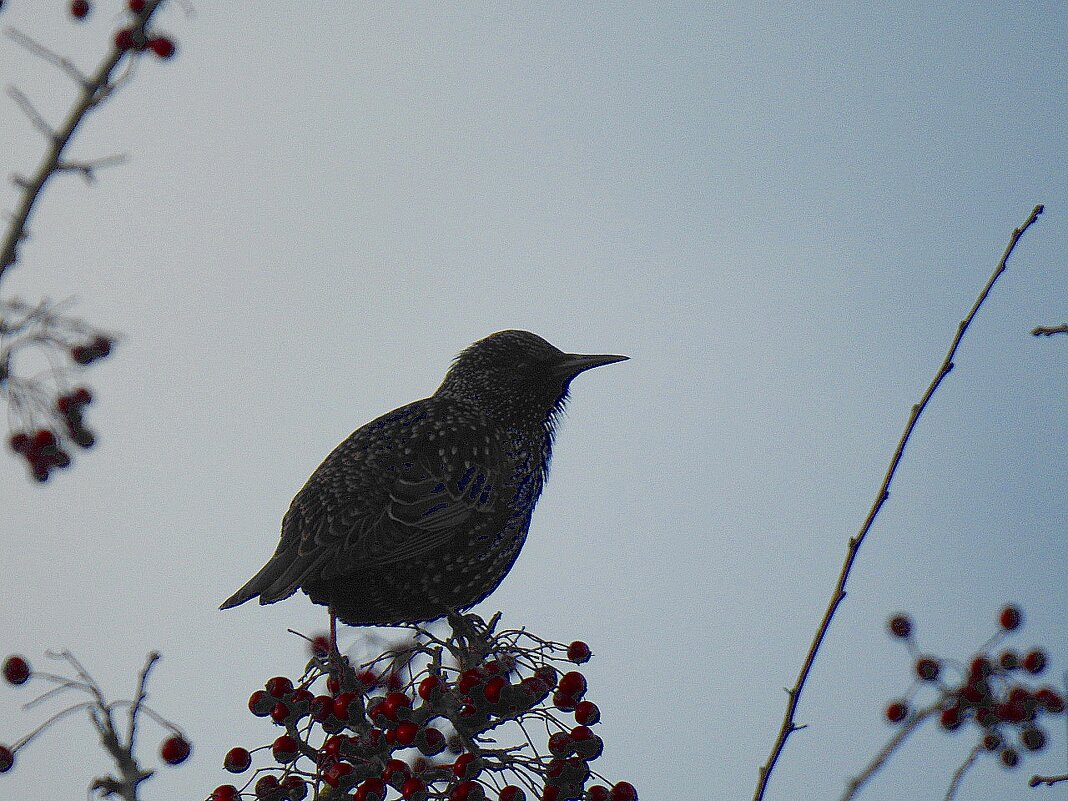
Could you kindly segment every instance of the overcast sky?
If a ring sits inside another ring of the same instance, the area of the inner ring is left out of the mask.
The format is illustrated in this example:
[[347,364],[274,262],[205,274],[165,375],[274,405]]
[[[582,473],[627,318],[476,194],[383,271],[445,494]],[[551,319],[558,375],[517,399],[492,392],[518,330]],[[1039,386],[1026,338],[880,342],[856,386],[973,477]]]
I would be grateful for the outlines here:
[[[267,560],[291,497],[329,450],[362,422],[434,390],[455,352],[500,328],[530,328],[567,351],[627,353],[633,360],[579,377],[528,542],[511,576],[479,610],[557,640],[587,639],[596,655],[587,670],[606,745],[599,769],[636,785],[643,800],[749,798],[846,549],[871,504],[903,426],[1013,230],[1038,202],[1047,205],[979,315],[908,448],[892,493],[862,552],[797,714],[800,724],[775,773],[767,799],[835,798],[893,731],[881,719],[884,703],[910,688],[910,658],[883,630],[888,613],[912,611],[923,649],[962,661],[992,632],[999,605],[1014,600],[1028,615],[1015,647],[1049,646],[1054,682],[1068,666],[1064,475],[1068,474],[1068,338],[1033,339],[1032,326],[1068,322],[1068,13],[1062,4],[642,3],[259,3],[172,3],[159,22],[179,43],[172,62],[145,59],[134,79],[78,133],[72,156],[130,155],[91,187],[70,176],[49,186],[3,296],[77,298],[77,313],[123,335],[114,357],[85,373],[96,398],[86,417],[100,444],[45,487],[31,484],[16,457],[0,457],[0,653],[72,648],[113,694],[128,694],[148,650],[162,650],[150,702],[191,734],[194,758],[143,786],[148,799],[198,798],[226,779],[220,760],[229,746],[268,744],[277,733],[245,711],[247,695],[272,674],[300,672],[305,651],[287,629],[321,630],[326,614],[303,597],[221,613],[216,606]],[[32,801],[77,798],[108,763],[80,718],[43,737],[0,782],[0,797]],[[0,19],[92,68],[122,20],[120,0],[100,0],[87,23],[74,25],[60,0],[7,0]],[[866,799],[940,799],[975,737],[923,730],[863,794]],[[1011,773],[984,758],[966,779],[960,799],[1063,799],[1064,788],[1027,789],[1030,775],[1068,770],[1064,726],[1056,726],[1048,749]],[[0,38],[0,80],[27,93],[55,121],[74,96],[61,74]],[[0,97],[0,173],[30,172],[44,144],[7,95]],[[0,742],[14,740],[41,720],[27,688],[0,691]],[[145,726],[148,762],[163,733]],[[17,192],[5,182],[0,207],[13,209]]]

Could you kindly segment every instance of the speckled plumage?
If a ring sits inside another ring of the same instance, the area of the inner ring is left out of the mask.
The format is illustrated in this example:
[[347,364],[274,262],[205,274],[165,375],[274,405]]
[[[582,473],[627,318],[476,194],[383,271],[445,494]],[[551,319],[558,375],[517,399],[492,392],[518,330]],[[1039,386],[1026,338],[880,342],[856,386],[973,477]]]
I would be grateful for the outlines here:
[[220,608],[230,608],[258,596],[262,604],[283,600],[301,588],[315,603],[327,605],[341,621],[357,626],[428,621],[473,606],[495,589],[511,568],[525,540],[534,508],[547,476],[557,416],[566,402],[570,381],[582,371],[627,357],[566,354],[528,331],[502,331],[476,342],[457,357],[436,394],[395,410],[357,429],[323,461],[294,499],[283,520],[281,540],[271,560]]

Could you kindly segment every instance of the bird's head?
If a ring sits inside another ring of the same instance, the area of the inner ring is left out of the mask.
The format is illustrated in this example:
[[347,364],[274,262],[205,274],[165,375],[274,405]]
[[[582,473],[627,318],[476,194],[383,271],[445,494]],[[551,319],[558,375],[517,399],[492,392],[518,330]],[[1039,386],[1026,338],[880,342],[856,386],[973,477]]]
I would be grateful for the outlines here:
[[536,422],[551,427],[553,419],[562,409],[567,399],[570,382],[579,374],[589,369],[625,360],[626,356],[565,353],[536,334],[519,330],[507,330],[492,334],[472,344],[457,356],[436,394],[464,399],[478,404],[486,414],[502,423],[530,424]]

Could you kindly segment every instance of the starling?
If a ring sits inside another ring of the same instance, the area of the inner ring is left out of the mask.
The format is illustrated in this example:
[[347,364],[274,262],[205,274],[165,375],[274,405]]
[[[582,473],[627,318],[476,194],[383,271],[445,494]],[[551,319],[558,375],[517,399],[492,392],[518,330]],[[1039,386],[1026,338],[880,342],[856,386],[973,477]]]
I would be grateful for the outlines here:
[[328,606],[331,616],[351,625],[393,625],[433,620],[469,608],[488,596],[509,572],[528,534],[532,513],[547,476],[557,419],[567,400],[570,382],[584,370],[625,360],[627,356],[566,354],[532,332],[509,330],[493,334],[469,346],[455,360],[437,391],[430,397],[405,405],[357,429],[324,460],[297,494],[282,522],[281,539],[273,556],[259,572],[220,607],[231,608],[258,596],[261,604],[277,602],[302,589],[314,603]]

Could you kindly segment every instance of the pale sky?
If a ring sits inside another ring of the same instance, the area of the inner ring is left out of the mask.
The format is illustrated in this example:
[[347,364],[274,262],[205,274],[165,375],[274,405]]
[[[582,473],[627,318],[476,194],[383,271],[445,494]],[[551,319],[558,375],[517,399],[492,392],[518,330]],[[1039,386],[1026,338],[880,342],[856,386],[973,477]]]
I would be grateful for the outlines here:
[[[1068,322],[1068,13],[1062,5],[778,3],[287,3],[172,3],[159,22],[179,43],[175,60],[145,59],[133,81],[93,117],[72,148],[76,157],[130,154],[90,187],[70,176],[47,188],[19,266],[3,281],[3,296],[77,298],[76,312],[123,337],[113,357],[84,374],[96,397],[86,416],[100,443],[45,487],[32,484],[14,455],[0,457],[1,653],[20,652],[42,666],[44,649],[71,648],[117,697],[129,694],[147,651],[162,650],[150,703],[190,733],[194,757],[143,785],[144,799],[199,798],[228,779],[220,764],[227,748],[268,744],[278,733],[246,712],[246,697],[271,675],[300,673],[305,651],[286,628],[320,631],[326,614],[303,597],[221,613],[216,606],[267,560],[291,497],[333,446],[366,420],[435,390],[453,354],[499,328],[530,328],[566,351],[626,353],[632,361],[578,378],[529,540],[511,576],[479,610],[552,639],[590,642],[589,695],[602,709],[600,771],[635,783],[643,800],[749,798],[846,550],[869,508],[905,422],[1012,233],[1038,202],[1047,206],[979,315],[910,444],[888,502],[864,547],[797,714],[801,724],[775,772],[768,800],[833,799],[892,733],[881,710],[911,685],[910,658],[884,631],[889,613],[912,612],[924,650],[963,661],[988,637],[1004,601],[1022,604],[1028,621],[1012,645],[1049,647],[1052,683],[1068,668],[1064,475],[1068,472],[1068,338],[1033,339],[1032,326]],[[0,781],[0,797],[33,801],[80,797],[108,762],[80,718],[42,737]],[[976,735],[922,730],[861,796],[876,801],[940,799]],[[0,19],[91,68],[121,21],[120,0],[99,0],[85,25],[69,21],[63,1],[7,0]],[[1052,744],[1011,773],[984,759],[966,778],[959,799],[1063,799],[1064,788],[1027,789],[1030,775],[1068,771],[1064,726],[1047,728]],[[0,83],[17,85],[54,121],[74,96],[63,75],[1,38]],[[2,175],[33,169],[44,144],[7,95],[0,97]],[[18,708],[31,691],[0,688],[0,743],[15,740],[43,718]],[[142,754],[150,765],[164,733],[146,724]],[[12,209],[17,193],[5,182],[0,208]]]

